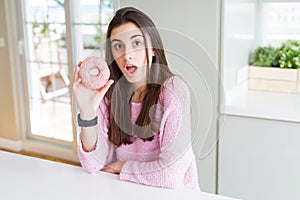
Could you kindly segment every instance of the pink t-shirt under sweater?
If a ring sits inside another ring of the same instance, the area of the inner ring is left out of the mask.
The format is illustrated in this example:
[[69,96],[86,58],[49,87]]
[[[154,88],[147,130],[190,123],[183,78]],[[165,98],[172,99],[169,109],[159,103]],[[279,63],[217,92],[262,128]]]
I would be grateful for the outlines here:
[[[116,147],[108,139],[107,133],[109,124],[108,121],[108,111],[106,105],[103,100],[98,111],[98,125],[97,129],[98,139],[95,150],[91,152],[85,152],[82,148],[81,142],[79,139],[78,152],[79,158],[83,168],[90,173],[98,171],[104,167],[116,161],[126,161],[120,173],[120,179],[146,185],[167,188],[186,188],[199,190],[196,162],[191,143],[190,97],[188,88],[184,82],[179,78],[175,76],[166,81],[163,86],[157,104],[154,108],[156,112],[152,123],[152,127],[154,138],[152,141],[144,141],[138,137],[133,137],[133,143]],[[137,118],[143,104],[131,102],[131,118],[134,123]]]

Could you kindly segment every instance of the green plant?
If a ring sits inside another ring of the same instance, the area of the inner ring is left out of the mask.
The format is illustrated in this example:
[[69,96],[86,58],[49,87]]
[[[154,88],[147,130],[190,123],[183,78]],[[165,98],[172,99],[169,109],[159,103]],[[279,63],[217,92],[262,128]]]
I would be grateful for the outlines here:
[[276,48],[269,46],[265,47],[258,47],[254,52],[252,57],[252,61],[251,63],[256,66],[271,67],[278,67],[278,56],[279,50]]
[[282,68],[292,68],[296,69],[300,68],[300,42],[298,41],[293,40],[289,40],[282,44],[282,45],[279,50],[279,66]]

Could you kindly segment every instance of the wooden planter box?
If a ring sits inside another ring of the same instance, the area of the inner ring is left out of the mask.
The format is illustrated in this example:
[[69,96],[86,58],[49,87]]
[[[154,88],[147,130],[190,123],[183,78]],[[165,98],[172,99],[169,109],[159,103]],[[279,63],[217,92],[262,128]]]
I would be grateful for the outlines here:
[[248,82],[248,86],[249,90],[267,91],[271,92],[290,93],[299,93],[300,91],[300,70],[298,69],[285,69],[281,68],[265,67],[249,66],[249,70],[248,75],[249,79]]

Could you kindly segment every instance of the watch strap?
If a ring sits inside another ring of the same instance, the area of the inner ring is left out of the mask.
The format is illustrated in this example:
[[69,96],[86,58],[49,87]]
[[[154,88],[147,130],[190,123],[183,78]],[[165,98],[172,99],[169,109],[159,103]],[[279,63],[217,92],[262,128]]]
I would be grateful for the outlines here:
[[97,115],[94,119],[90,120],[82,120],[80,117],[80,112],[77,116],[78,126],[83,127],[91,127],[97,125],[98,121],[98,117]]

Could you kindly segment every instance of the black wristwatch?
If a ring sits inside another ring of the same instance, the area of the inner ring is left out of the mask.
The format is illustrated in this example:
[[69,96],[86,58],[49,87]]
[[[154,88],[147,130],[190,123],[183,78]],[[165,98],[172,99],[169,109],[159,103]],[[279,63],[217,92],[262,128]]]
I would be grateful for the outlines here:
[[80,117],[80,112],[77,116],[78,126],[83,127],[91,127],[97,125],[98,120],[98,116],[97,115],[94,119],[90,120],[82,120]]

